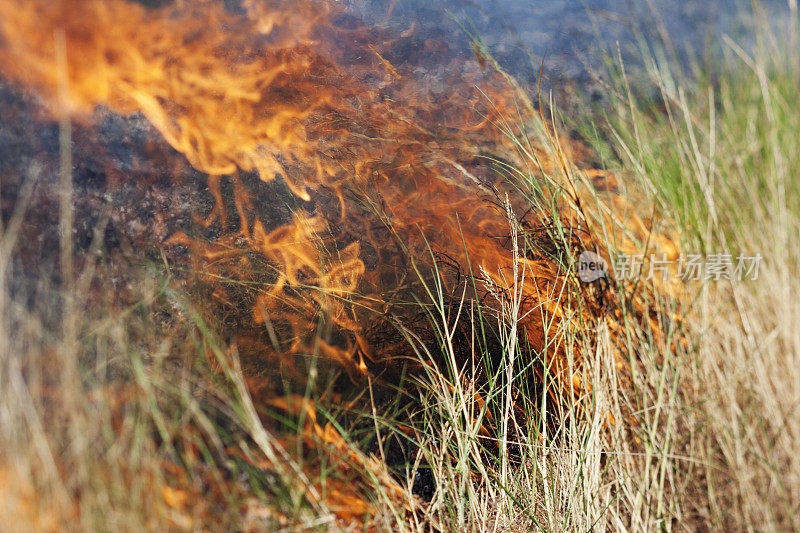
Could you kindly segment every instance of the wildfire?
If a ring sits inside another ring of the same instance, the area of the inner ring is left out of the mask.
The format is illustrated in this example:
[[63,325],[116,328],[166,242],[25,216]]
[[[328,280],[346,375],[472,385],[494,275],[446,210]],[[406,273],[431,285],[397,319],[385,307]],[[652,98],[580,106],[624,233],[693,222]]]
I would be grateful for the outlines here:
[[[226,232],[212,243],[177,233],[168,242],[186,245],[201,259],[204,272],[242,279],[255,275],[254,254],[273,269],[250,304],[252,323],[268,330],[271,342],[258,345],[265,358],[281,353],[295,356],[316,353],[345,369],[354,381],[370,373],[368,362],[381,360],[381,348],[363,331],[364,315],[386,313],[397,284],[397,271],[408,259],[429,265],[431,257],[446,258],[465,276],[487,277],[486,294],[499,299],[524,274],[521,299],[526,339],[543,355],[565,389],[581,388],[573,375],[565,375],[563,324],[576,316],[564,294],[565,274],[549,256],[513,252],[507,235],[554,224],[553,213],[528,212],[509,226],[509,211],[496,200],[511,192],[509,210],[524,213],[523,202],[490,168],[489,159],[554,175],[566,162],[553,160],[534,144],[521,151],[497,125],[518,112],[514,94],[502,77],[484,73],[479,65],[453,59],[434,76],[422,76],[413,60],[401,60],[403,38],[355,24],[333,22],[344,15],[336,6],[314,1],[243,0],[241,12],[230,12],[218,1],[178,1],[155,10],[121,0],[0,0],[0,63],[4,77],[38,91],[56,117],[66,112],[73,120],[89,122],[97,105],[122,114],[141,112],[197,170],[207,173],[217,207],[204,224],[220,224]],[[300,201],[314,202],[314,212],[299,209],[287,225],[269,227],[239,176],[254,172],[266,183],[281,178]],[[576,195],[559,206],[560,223],[577,243],[592,243],[591,231]],[[230,229],[220,180],[232,180],[239,222]],[[321,340],[315,335],[320,318],[338,334]],[[441,44],[424,40],[422,56],[442,53]],[[69,79],[67,102],[59,101],[59,77]],[[222,286],[213,296],[232,305],[231,296]],[[280,362],[290,372],[301,373],[286,356]],[[68,58],[60,73],[57,48]]]

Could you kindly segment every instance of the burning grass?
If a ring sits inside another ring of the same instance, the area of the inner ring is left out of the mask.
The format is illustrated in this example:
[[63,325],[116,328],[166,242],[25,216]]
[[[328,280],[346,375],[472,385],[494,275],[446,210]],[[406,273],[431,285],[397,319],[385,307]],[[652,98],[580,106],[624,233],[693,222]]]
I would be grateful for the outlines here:
[[[695,412],[701,389],[680,302],[688,301],[678,285],[603,279],[584,285],[575,276],[576,255],[590,249],[610,260],[614,252],[654,250],[675,258],[679,251],[668,232],[632,212],[651,209],[653,177],[625,182],[603,169],[586,167],[590,148],[561,134],[552,102],[534,101],[476,45],[480,61],[464,61],[436,40],[364,27],[331,3],[244,2],[233,11],[216,2],[176,2],[154,9],[123,1],[0,2],[0,66],[42,124],[59,120],[57,147],[39,156],[41,169],[5,171],[0,271],[3,353],[0,381],[9,393],[0,406],[5,454],[0,475],[9,514],[46,529],[69,521],[82,529],[238,528],[517,529],[667,528],[677,519],[724,523],[684,501],[682,490],[705,491],[713,499],[708,462]],[[100,212],[91,238],[76,246],[70,229],[103,198],[114,197],[138,178],[143,208]],[[22,223],[47,201],[60,207],[37,226]],[[31,269],[58,248],[56,276]],[[625,154],[637,153],[617,128],[615,137]],[[57,177],[50,190],[37,185],[38,173]],[[44,244],[33,238],[44,226],[53,233]],[[633,169],[651,169],[631,155]]]

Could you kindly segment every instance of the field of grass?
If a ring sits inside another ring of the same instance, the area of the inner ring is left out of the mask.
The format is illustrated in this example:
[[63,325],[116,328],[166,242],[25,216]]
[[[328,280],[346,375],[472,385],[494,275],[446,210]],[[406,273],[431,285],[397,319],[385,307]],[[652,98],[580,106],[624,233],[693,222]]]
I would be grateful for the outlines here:
[[[605,99],[599,104],[574,93],[563,117],[552,102],[528,124],[511,118],[495,125],[513,141],[526,168],[497,168],[537,212],[559,211],[559,195],[576,194],[587,223],[600,237],[610,263],[617,252],[651,254],[667,249],[687,255],[762,255],[757,279],[680,281],[672,270],[668,281],[610,279],[608,291],[616,296],[612,317],[588,311],[593,297],[575,276],[576,260],[569,231],[555,224],[544,237],[527,234],[509,204],[510,254],[516,258],[540,253],[543,240],[573,282],[548,298],[573,300],[574,318],[560,322],[551,342],[563,343],[568,375],[580,385],[554,394],[561,379],[526,341],[521,323],[527,311],[520,300],[526,272],[514,273],[502,296],[482,299],[473,296],[493,290],[491,275],[462,283],[460,297],[444,285],[435,260],[414,267],[419,278],[414,303],[434,342],[406,323],[393,324],[418,372],[403,377],[392,395],[368,382],[358,401],[342,402],[310,385],[280,405],[262,406],[235,347],[227,343],[203,309],[177,288],[168,261],[142,263],[123,273],[108,271],[99,228],[86,261],[73,262],[68,201],[61,205],[60,286],[37,286],[33,302],[8,278],[31,191],[21,188],[13,216],[0,229],[0,517],[10,530],[347,530],[449,531],[800,530],[800,269],[800,154],[799,143],[800,53],[796,5],[791,4],[785,21],[765,20],[754,5],[754,42],[745,45],[723,35],[704,62],[675,63],[667,43],[641,42],[642,60],[635,85],[612,47],[606,55],[606,68],[595,75]],[[576,129],[617,183],[616,204],[572,159],[557,131]],[[131,305],[123,310],[97,299],[117,276],[128,276]],[[71,194],[68,120],[61,123],[63,198]],[[561,165],[544,171],[533,143]],[[649,231],[625,233],[640,218]],[[533,110],[532,97],[519,96],[519,107]]]

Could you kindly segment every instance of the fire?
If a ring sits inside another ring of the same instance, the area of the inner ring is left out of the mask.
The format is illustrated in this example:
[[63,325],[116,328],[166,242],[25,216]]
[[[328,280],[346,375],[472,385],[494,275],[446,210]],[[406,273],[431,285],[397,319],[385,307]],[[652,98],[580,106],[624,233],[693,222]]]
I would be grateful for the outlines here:
[[[525,277],[521,298],[525,335],[535,351],[543,353],[564,390],[581,389],[580,379],[567,373],[562,327],[576,317],[564,289],[571,281],[546,253],[512,251],[508,233],[518,237],[559,222],[576,246],[595,244],[577,194],[569,191],[555,214],[525,211],[526,200],[507,186],[487,161],[556,176],[567,164],[568,154],[555,161],[535,143],[521,149],[507,136],[505,117],[519,113],[514,92],[502,77],[484,73],[481,66],[454,59],[432,76],[420,76],[413,61],[404,63],[393,45],[405,38],[357,25],[332,22],[342,14],[336,5],[310,1],[243,0],[241,12],[228,12],[221,2],[180,0],[155,10],[121,0],[0,0],[0,63],[4,77],[37,91],[55,115],[89,123],[97,105],[121,114],[142,113],[193,167],[209,175],[209,187],[217,202],[206,224],[220,224],[225,232],[213,243],[178,233],[168,243],[188,246],[210,278],[262,279],[248,311],[253,324],[268,331],[269,343],[257,344],[265,358],[275,357],[287,372],[302,374],[290,357],[314,353],[342,367],[355,381],[369,374],[369,363],[381,359],[381,349],[363,330],[364,316],[388,313],[402,265],[446,258],[460,275],[486,278],[485,294],[500,300],[521,275]],[[260,217],[251,193],[240,178],[243,173],[256,173],[264,183],[280,178],[300,201],[313,203],[313,211],[297,210],[288,224],[272,227]],[[239,225],[231,230],[220,188],[221,180],[232,180]],[[237,306],[222,285],[213,296],[224,305]],[[425,40],[422,54],[442,54],[441,44]],[[68,100],[59,99],[59,77],[69,79]],[[336,341],[317,338],[318,323],[324,323]],[[66,73],[58,70],[56,46],[66,58]],[[252,256],[271,266],[267,275]],[[320,429],[320,437],[338,441]],[[509,195],[508,207],[497,200]],[[525,214],[517,221],[510,213]]]
[[[253,9],[253,18],[231,17],[219,3],[180,3],[155,15],[140,5],[119,1],[90,1],[2,3],[5,75],[39,88],[46,96],[56,95],[58,70],[54,54],[54,32],[64,31],[68,61],[70,96],[67,112],[86,119],[99,103],[125,114],[137,111],[144,113],[174,148],[184,154],[195,167],[212,175],[229,174],[239,170],[257,170],[265,181],[285,170],[278,157],[290,164],[299,161],[318,169],[320,181],[327,167],[319,159],[315,144],[309,143],[304,122],[331,98],[346,96],[315,94],[315,83],[309,74],[333,79],[332,68],[308,47],[313,36],[304,34],[296,20],[302,12],[312,11],[303,24],[313,24],[318,8],[310,3],[295,4],[297,11]],[[294,186],[299,196],[308,198],[302,183]]]
[[[182,2],[154,10],[120,0],[0,1],[1,63],[6,76],[36,89],[49,101],[58,102],[57,34],[63,31],[69,83],[68,108],[53,107],[53,114],[67,112],[76,120],[89,121],[95,107],[102,104],[121,114],[141,112],[195,168],[210,175],[209,184],[219,204],[208,224],[226,220],[219,190],[219,177],[254,171],[265,182],[280,176],[299,199],[337,198],[339,215],[327,210],[329,220],[375,243],[387,235],[375,236],[373,209],[413,256],[425,260],[429,247],[475,275],[480,267],[503,286],[515,261],[526,271],[527,336],[538,351],[551,351],[564,311],[556,296],[563,281],[557,267],[544,257],[514,257],[502,237],[510,232],[505,211],[488,200],[503,187],[479,157],[484,153],[519,163],[520,156],[494,124],[515,105],[507,86],[463,64],[447,75],[447,86],[431,87],[390,60],[391,39],[362,28],[341,28],[330,22],[333,8],[317,2],[243,1],[245,14],[229,14],[219,2]],[[365,373],[365,364],[356,355],[374,357],[359,334],[359,325],[348,301],[356,294],[366,270],[358,241],[335,245],[335,263],[321,257],[314,236],[329,225],[322,218],[297,214],[293,223],[268,233],[255,217],[247,191],[236,186],[241,233],[249,250],[258,251],[281,270],[273,287],[257,298],[253,314],[257,323],[293,315],[291,352],[304,350],[309,317],[322,308],[336,326],[351,333],[352,345],[343,352],[329,345],[323,350],[355,372]],[[227,247],[227,252],[204,250],[206,260],[215,262],[240,256],[245,250]],[[285,287],[314,286],[301,301],[286,301]],[[534,146],[532,156],[548,170],[556,167]],[[367,276],[374,283],[391,264],[380,264]],[[530,228],[547,222],[532,214],[525,220]],[[172,242],[186,242],[185,236],[176,236]]]

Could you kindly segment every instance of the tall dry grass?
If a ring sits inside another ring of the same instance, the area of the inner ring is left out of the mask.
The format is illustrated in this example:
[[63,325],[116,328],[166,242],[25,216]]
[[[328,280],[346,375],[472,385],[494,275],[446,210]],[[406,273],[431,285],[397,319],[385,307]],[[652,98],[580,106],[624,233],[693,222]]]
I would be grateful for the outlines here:
[[[757,279],[680,282],[648,292],[646,280],[639,285],[657,318],[646,326],[625,316],[622,321],[623,350],[629,355],[630,373],[614,363],[621,331],[610,332],[602,321],[572,335],[591,337],[593,351],[573,355],[592,390],[567,407],[531,393],[522,421],[511,415],[504,423],[525,425],[512,469],[501,451],[488,466],[478,433],[487,411],[473,401],[478,392],[502,407],[509,402],[508,381],[523,378],[521,369],[537,359],[514,341],[519,310],[512,295],[495,313],[504,343],[502,370],[489,385],[471,377],[469,366],[436,367],[429,381],[430,438],[423,450],[436,475],[439,485],[431,509],[449,529],[578,531],[633,530],[794,530],[799,528],[800,376],[797,319],[800,156],[796,144],[800,115],[795,108],[800,86],[797,9],[790,3],[784,20],[771,18],[754,2],[748,40],[740,43],[725,34],[713,46],[708,64],[692,63],[693,70],[662,58],[680,55],[663,49],[670,43],[642,43],[644,81],[634,86],[615,52],[608,54],[609,71],[600,76],[611,105],[591,112],[592,125],[582,130],[622,182],[640,185],[639,208],[658,213],[662,229],[678,231],[684,254],[762,255]],[[454,329],[454,319],[437,290],[429,291],[437,311],[432,317],[445,333]],[[503,442],[508,434],[505,425],[494,438]]]

